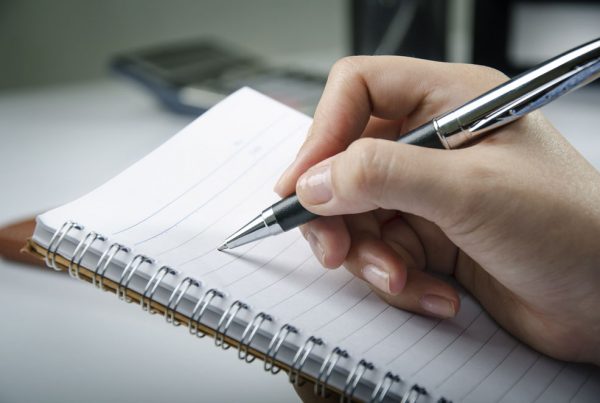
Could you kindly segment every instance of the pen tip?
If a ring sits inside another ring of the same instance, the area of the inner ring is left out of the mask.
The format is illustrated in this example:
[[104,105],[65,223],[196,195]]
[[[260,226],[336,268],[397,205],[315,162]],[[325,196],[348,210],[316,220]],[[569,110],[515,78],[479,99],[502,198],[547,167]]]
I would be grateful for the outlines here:
[[228,249],[228,245],[225,243],[221,245],[217,248],[218,251],[222,251]]

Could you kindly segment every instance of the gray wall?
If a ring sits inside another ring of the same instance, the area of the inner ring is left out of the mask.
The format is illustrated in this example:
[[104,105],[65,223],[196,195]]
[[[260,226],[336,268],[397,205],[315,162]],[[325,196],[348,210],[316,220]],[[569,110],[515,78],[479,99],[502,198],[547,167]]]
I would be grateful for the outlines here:
[[107,61],[115,52],[168,41],[209,35],[245,47],[262,55],[274,57],[294,53],[307,53],[343,55],[349,47],[349,9],[345,0],[251,0],[172,0],[168,1],[152,0],[1,0],[0,5],[0,89],[86,80],[107,75]]

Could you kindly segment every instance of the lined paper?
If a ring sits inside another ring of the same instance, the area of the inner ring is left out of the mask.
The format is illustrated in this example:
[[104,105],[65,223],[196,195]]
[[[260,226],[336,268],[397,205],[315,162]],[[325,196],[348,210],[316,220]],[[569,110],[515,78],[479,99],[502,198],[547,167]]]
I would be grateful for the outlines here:
[[377,366],[371,377],[391,369],[406,381],[424,386],[433,396],[443,396],[455,401],[593,401],[600,393],[600,376],[594,368],[558,362],[537,353],[518,342],[498,326],[468,294],[461,293],[462,307],[456,318],[444,321],[419,316],[389,306],[378,298],[366,284],[343,269],[328,270],[321,267],[297,230],[222,253],[215,249],[228,235],[278,198],[271,190],[278,176],[294,157],[311,122],[309,118],[248,89],[242,89],[215,107],[145,158],[96,190],[78,200],[42,215],[39,220],[47,227],[56,229],[67,219],[72,219],[121,243],[195,278],[224,290],[234,298],[247,302],[253,310],[269,312],[280,322],[294,324],[306,338],[312,334],[322,337],[329,347],[338,346],[348,349],[353,359],[364,358]]

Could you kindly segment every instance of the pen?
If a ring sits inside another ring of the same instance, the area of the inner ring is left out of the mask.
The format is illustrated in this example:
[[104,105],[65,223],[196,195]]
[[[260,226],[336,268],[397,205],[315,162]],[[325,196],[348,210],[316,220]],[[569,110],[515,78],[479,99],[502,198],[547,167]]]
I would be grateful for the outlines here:
[[[509,123],[541,107],[567,93],[591,82],[600,76],[600,38],[559,55],[508,81],[455,109],[446,113],[411,131],[397,140],[398,142],[437,149],[455,149],[471,144],[487,135],[494,129]],[[225,240],[218,250],[231,249],[270,236],[276,235],[294,228],[318,217],[304,208],[295,194],[281,200],[264,210],[255,218]]]

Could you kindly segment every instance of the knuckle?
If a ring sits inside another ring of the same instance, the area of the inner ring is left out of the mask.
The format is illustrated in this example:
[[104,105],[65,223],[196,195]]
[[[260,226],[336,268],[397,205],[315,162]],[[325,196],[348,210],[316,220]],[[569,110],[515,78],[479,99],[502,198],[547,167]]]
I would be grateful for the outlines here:
[[460,87],[462,91],[471,91],[474,93],[468,96],[474,96],[480,94],[485,91],[508,80],[508,77],[500,71],[494,68],[482,65],[468,64],[458,64],[454,66],[453,65],[454,73],[470,82],[470,86],[465,87],[463,83]]
[[353,170],[350,175],[352,181],[355,189],[360,195],[370,197],[377,197],[383,186],[387,176],[383,175],[386,170],[386,154],[380,140],[369,138],[363,138],[352,143],[348,150],[350,158],[354,161]]
[[329,78],[330,79],[338,77],[352,76],[356,75],[359,69],[359,66],[362,60],[362,56],[347,56],[337,60],[332,67],[330,71]]

